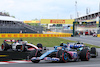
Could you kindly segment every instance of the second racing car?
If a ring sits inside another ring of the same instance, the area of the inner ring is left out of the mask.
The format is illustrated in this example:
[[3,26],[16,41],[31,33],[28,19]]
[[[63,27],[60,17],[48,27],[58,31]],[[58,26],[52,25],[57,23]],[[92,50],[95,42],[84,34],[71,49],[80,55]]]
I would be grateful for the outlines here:
[[76,42],[78,43],[67,43],[69,47],[69,48],[78,50],[79,51],[80,51],[85,48],[89,50],[90,54],[91,57],[96,58],[98,56],[98,52],[95,47],[91,47],[91,48],[88,46],[87,46],[80,42]]

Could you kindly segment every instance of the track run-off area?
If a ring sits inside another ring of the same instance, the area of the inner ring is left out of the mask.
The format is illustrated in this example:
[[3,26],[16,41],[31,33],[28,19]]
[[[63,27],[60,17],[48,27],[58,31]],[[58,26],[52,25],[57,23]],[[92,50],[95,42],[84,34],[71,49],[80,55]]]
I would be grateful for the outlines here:
[[87,36],[82,36],[78,37],[61,37],[61,38],[69,40],[78,41],[89,44],[93,45],[100,46],[100,37]]

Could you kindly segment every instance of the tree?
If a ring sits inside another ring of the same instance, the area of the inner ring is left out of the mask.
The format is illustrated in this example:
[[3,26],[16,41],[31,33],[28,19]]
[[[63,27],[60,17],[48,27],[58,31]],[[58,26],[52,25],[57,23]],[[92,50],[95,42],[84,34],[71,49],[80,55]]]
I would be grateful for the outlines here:
[[7,16],[10,16],[9,12],[4,12],[3,14]]
[[[0,13],[4,16],[10,16],[9,12],[2,12]],[[11,17],[15,18],[16,17],[12,15]]]
[[14,16],[10,16],[14,18],[16,17]]

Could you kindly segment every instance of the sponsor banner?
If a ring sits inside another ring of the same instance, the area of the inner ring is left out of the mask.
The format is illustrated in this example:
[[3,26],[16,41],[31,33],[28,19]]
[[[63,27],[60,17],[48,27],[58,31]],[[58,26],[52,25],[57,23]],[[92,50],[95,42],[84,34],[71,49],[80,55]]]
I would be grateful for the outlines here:
[[71,33],[67,33],[65,34],[0,34],[0,38],[13,37],[71,37],[72,34]]
[[99,21],[97,21],[96,24],[99,24]]
[[41,19],[41,24],[73,24],[74,20],[75,19]]
[[40,21],[24,21],[24,23],[40,23]]
[[97,34],[97,37],[100,37],[100,34]]

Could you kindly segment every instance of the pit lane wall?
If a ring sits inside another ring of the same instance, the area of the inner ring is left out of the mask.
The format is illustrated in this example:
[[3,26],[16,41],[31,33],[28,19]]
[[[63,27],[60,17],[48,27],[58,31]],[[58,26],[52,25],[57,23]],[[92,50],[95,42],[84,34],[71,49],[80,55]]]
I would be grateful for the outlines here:
[[73,35],[70,33],[58,34],[23,34],[25,33],[17,34],[13,34],[7,33],[9,34],[2,33],[1,35],[0,33],[0,38],[15,37],[71,37]]

